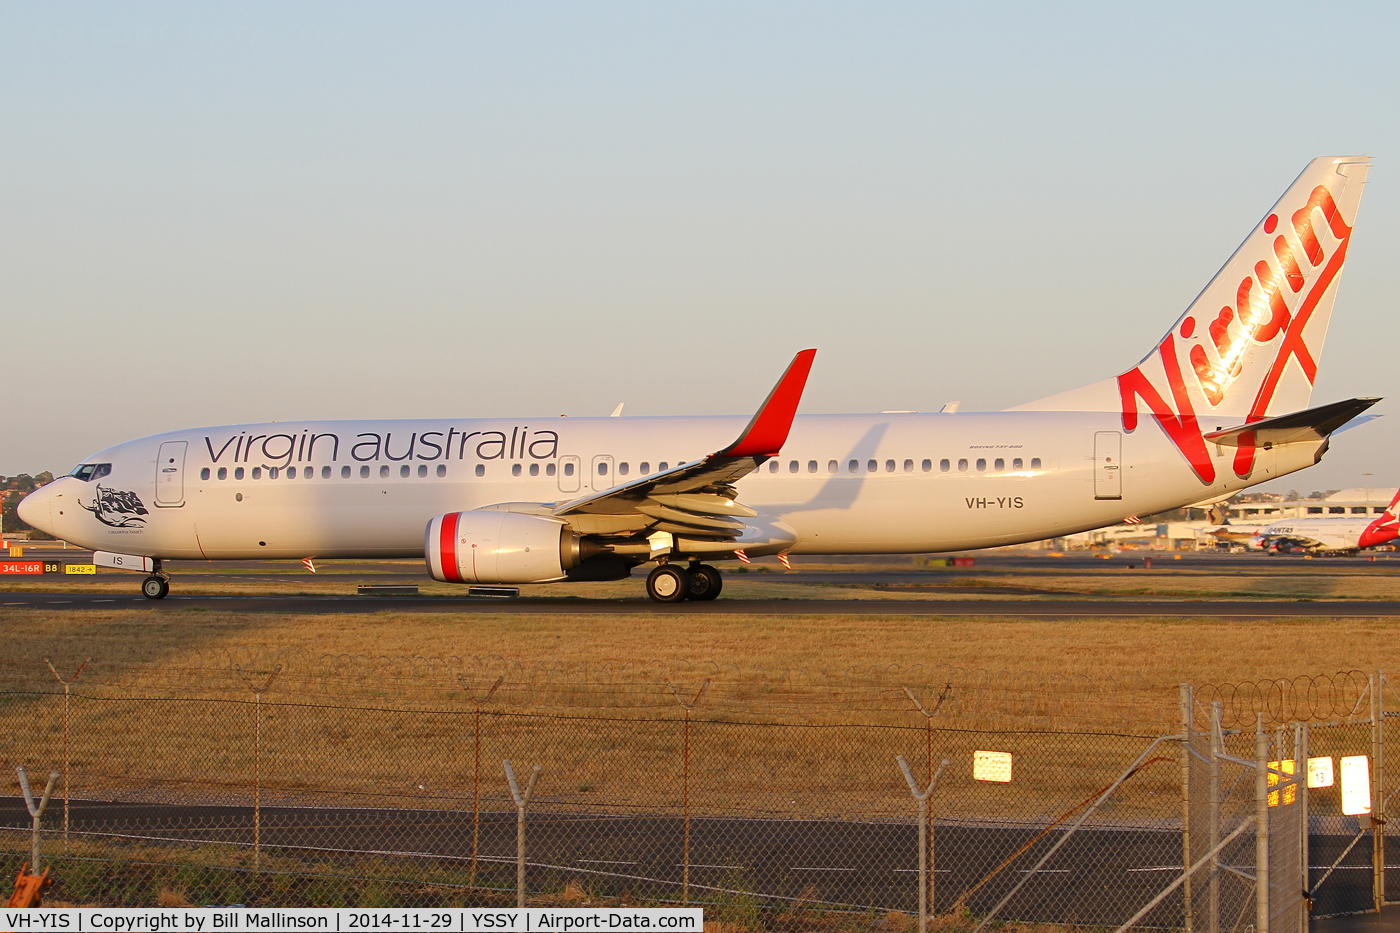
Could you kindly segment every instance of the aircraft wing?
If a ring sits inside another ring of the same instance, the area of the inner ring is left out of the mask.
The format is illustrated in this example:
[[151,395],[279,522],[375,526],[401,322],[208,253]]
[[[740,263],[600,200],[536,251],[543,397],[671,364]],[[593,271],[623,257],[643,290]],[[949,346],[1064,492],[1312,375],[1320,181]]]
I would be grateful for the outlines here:
[[1380,398],[1356,398],[1204,434],[1206,441],[1225,446],[1255,445],[1260,446],[1319,441],[1325,439],[1381,400]]
[[732,444],[703,458],[553,506],[552,514],[561,518],[592,516],[633,517],[637,524],[660,531],[710,537],[736,537],[744,531],[744,519],[756,517],[759,513],[736,502],[732,484],[778,453],[787,439],[816,351],[810,348],[799,352],[739,437]]

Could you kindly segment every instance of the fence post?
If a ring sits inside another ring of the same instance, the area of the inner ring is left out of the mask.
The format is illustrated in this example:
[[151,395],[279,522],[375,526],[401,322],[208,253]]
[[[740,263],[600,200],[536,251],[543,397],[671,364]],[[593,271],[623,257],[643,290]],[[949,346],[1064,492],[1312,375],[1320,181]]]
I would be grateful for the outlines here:
[[[1182,727],[1181,761],[1182,827],[1183,866],[1189,866],[1192,862],[1191,823],[1191,746],[1194,722],[1194,692],[1191,684],[1182,682],[1179,689],[1180,708]],[[1183,907],[1184,929],[1189,933],[1193,930],[1194,916],[1191,879],[1188,875],[1183,884]]]
[[79,677],[91,659],[85,659],[72,676],[66,681],[57,671],[47,656],[44,660],[53,675],[64,688],[63,765],[62,769],[63,795],[63,847],[65,856],[69,855],[69,781],[70,759],[70,687]]
[[[1224,740],[1222,724],[1223,710],[1223,701],[1212,701],[1211,712],[1211,735],[1209,805],[1209,841],[1211,851],[1215,851],[1220,839],[1220,809],[1221,805],[1220,790],[1220,757],[1224,751]],[[1217,853],[1210,858],[1209,896],[1209,933],[1219,933],[1220,894],[1219,875],[1219,857]]]
[[1373,830],[1373,895],[1375,910],[1379,912],[1385,902],[1385,850],[1384,833],[1386,818],[1383,774],[1384,764],[1384,671],[1379,669],[1373,678],[1372,692],[1372,798],[1373,804],[1371,817]]
[[921,791],[904,756],[899,755],[896,760],[917,803],[918,812],[919,884],[919,933],[926,933],[928,916],[933,899],[932,885],[931,881],[933,868],[928,836],[929,832],[929,798],[950,762],[945,758],[926,788]]
[[52,790],[60,775],[57,771],[51,771],[40,803],[36,807],[24,766],[18,766],[17,773],[24,801],[32,819],[32,832],[30,870],[30,874],[38,874],[40,858],[40,828],[41,818],[49,802]]
[[[931,777],[934,773],[933,738],[934,728],[933,724],[934,718],[951,694],[952,683],[946,681],[932,710],[927,709],[907,685],[902,688],[914,706],[926,718],[926,744],[927,772]],[[927,844],[930,866],[934,860],[935,840],[935,824],[929,823]],[[930,867],[928,901],[936,909],[933,888],[934,875]]]
[[261,687],[255,686],[250,677],[242,670],[241,666],[235,665],[235,669],[255,696],[254,737],[254,797],[253,820],[254,839],[253,844],[255,874],[260,870],[260,747],[261,701],[263,693],[270,689],[283,667],[280,663],[269,675]]
[[1303,914],[1302,933],[1308,933],[1308,907],[1312,902],[1312,870],[1308,866],[1308,836],[1309,832],[1308,797],[1308,756],[1313,753],[1310,747],[1310,729],[1307,723],[1298,723],[1298,746],[1295,750],[1299,760],[1294,771],[1295,775],[1300,775],[1298,785],[1298,803],[1303,807],[1303,831],[1301,861],[1303,869]]
[[526,905],[525,872],[526,865],[525,856],[525,813],[542,770],[541,765],[537,764],[533,767],[525,792],[521,795],[511,762],[505,759],[503,763],[509,786],[517,811],[517,906],[523,909]]
[[459,673],[457,678],[462,687],[472,699],[475,705],[474,748],[474,781],[472,849],[469,885],[474,887],[476,882],[479,834],[480,765],[481,751],[481,719],[482,705],[490,698],[503,682],[503,675],[498,678],[484,696],[478,697],[463,675]]
[[676,688],[668,680],[667,685],[676,701],[685,710],[683,770],[683,818],[684,830],[683,845],[683,859],[682,900],[683,904],[688,903],[689,870],[690,864],[690,798],[689,791],[691,710],[698,703],[710,684],[711,680],[707,679],[697,693],[688,703],[682,699]]
[[1269,819],[1267,800],[1268,790],[1268,737],[1263,728],[1263,713],[1256,713],[1255,755],[1256,771],[1255,794],[1256,792],[1256,933],[1269,933],[1270,908],[1269,903],[1269,853],[1268,849]]

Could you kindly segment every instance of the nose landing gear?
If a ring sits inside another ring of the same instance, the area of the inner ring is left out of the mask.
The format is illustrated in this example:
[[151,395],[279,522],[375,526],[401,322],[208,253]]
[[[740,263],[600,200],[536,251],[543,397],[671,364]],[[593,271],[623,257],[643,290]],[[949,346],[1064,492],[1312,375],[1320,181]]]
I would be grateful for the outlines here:
[[169,593],[169,583],[167,578],[153,574],[143,580],[141,589],[144,596],[149,599],[164,599]]
[[163,599],[169,594],[169,576],[163,572],[160,559],[152,559],[151,574],[143,580],[141,589],[144,596],[149,599]]

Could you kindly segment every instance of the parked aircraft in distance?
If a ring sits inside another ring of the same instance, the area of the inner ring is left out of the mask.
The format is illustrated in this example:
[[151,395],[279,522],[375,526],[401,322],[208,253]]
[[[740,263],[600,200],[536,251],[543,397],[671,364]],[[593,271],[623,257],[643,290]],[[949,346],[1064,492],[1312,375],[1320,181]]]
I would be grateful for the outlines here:
[[1369,164],[1366,157],[1329,157],[1312,160],[1180,318],[1139,363],[1112,378],[1000,412],[794,416],[815,351],[800,352],[754,417],[544,418],[272,423],[186,430],[130,441],[102,451],[22,501],[19,514],[29,525],[97,551],[98,564],[142,570],[147,597],[166,596],[168,559],[424,558],[434,579],[460,583],[520,583],[617,579],[652,561],[647,591],[657,601],[712,600],[723,584],[711,561],[778,554],[931,552],[999,546],[1073,533],[1226,495],[1312,465],[1327,451],[1331,435],[1379,400],[1362,398],[1308,407]]
[[1266,526],[1258,532],[1258,546],[1274,553],[1284,550],[1300,550],[1326,554],[1348,554],[1394,541],[1400,534],[1400,490],[1380,517],[1357,516],[1316,516],[1278,520]]

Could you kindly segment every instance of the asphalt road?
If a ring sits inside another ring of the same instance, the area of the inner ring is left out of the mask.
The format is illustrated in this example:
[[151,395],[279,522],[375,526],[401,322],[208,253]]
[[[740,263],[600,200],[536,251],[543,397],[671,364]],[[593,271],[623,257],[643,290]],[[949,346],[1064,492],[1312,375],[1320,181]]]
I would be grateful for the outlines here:
[[727,599],[706,603],[656,604],[642,597],[632,599],[436,597],[336,596],[171,596],[155,602],[134,594],[65,592],[0,594],[0,608],[87,610],[137,609],[155,613],[197,609],[242,612],[316,614],[365,614],[379,612],[650,615],[745,614],[932,616],[1005,616],[1053,618],[1094,617],[1346,618],[1400,617],[1400,602],[1349,600],[1288,601],[1270,600],[1010,599],[953,600]]
[[[692,897],[707,901],[744,891],[771,900],[801,898],[844,907],[917,910],[917,829],[910,823],[734,818],[693,818],[690,836]],[[1100,925],[1119,924],[1174,879],[1180,869],[1181,841],[1176,829],[1100,826],[1076,833],[1002,911],[1003,919]],[[527,821],[528,886],[556,889],[577,878],[593,889],[661,898],[676,897],[680,892],[683,824],[676,816],[621,816],[551,811],[539,804]],[[260,832],[263,845],[280,856],[321,863],[358,856],[454,869],[469,868],[472,832],[471,811],[263,807]],[[938,910],[947,910],[960,895],[992,876],[966,903],[976,913],[997,904],[1060,837],[1056,830],[1031,843],[1041,826],[965,822],[935,826],[935,897]],[[222,806],[171,806],[80,801],[73,804],[70,827],[87,838],[116,837],[129,841],[252,844],[251,809]],[[481,815],[478,873],[480,883],[510,887],[514,882],[515,814],[492,812]],[[1370,897],[1369,844],[1355,848],[1318,896],[1317,913],[1349,909]],[[1311,841],[1312,864],[1330,865],[1348,841],[1346,837],[1314,835]],[[29,823],[21,801],[0,797],[0,825],[21,829]],[[1170,898],[1143,922],[1170,925],[1181,911],[1179,895]],[[1249,870],[1253,840],[1243,839],[1225,857]],[[996,867],[1030,842],[1030,847],[999,873]],[[1245,893],[1226,889],[1227,902]],[[1227,877],[1222,884],[1239,886],[1238,879]]]

